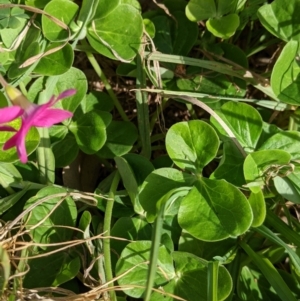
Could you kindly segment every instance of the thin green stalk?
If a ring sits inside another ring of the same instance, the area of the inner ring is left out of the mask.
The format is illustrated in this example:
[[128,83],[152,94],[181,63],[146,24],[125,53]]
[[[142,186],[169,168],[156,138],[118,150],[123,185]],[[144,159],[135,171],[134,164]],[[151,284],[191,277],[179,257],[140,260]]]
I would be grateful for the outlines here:
[[[121,117],[124,121],[129,121],[129,119],[126,114],[121,105],[113,90],[106,77],[97,61],[92,53],[88,51],[85,51],[86,54],[89,61],[97,74],[103,83],[109,95],[113,101],[115,106]],[[88,45],[86,41],[82,40],[81,42],[83,46],[87,46]]]
[[139,132],[140,134],[140,138],[142,145],[142,149],[141,154],[147,158],[150,158],[151,154],[150,127],[149,117],[148,100],[148,93],[140,90],[146,88],[146,75],[144,69],[142,58],[139,52],[136,57],[137,67],[137,72],[136,85],[138,90],[136,92],[137,115]]
[[210,301],[217,301],[218,299],[217,295],[218,287],[218,277],[219,265],[219,261],[209,261],[208,264],[208,276],[207,289],[208,293],[207,300]]
[[[113,279],[113,276],[111,262],[110,238],[111,227],[112,211],[113,209],[115,196],[118,184],[119,184],[120,176],[119,172],[116,172],[116,173],[112,182],[111,187],[109,193],[109,199],[107,202],[105,213],[103,229],[104,233],[103,248],[104,257],[105,271],[106,281],[109,282]],[[109,290],[110,296],[110,300],[115,301],[117,300],[116,297],[114,290]],[[107,285],[112,288],[114,284],[112,282]]]
[[150,256],[150,260],[148,274],[146,290],[144,296],[144,301],[149,301],[151,294],[155,278],[157,268],[157,264],[159,248],[161,239],[161,236],[163,224],[163,218],[165,209],[165,205],[164,202],[161,206],[156,219],[154,223],[153,233],[152,238],[152,242]]

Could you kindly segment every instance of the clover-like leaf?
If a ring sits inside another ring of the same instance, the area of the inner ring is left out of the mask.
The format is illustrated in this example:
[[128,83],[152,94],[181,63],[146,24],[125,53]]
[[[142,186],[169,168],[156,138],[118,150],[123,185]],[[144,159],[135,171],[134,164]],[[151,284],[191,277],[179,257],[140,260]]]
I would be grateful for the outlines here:
[[251,225],[253,216],[251,208],[245,196],[234,186],[223,180],[212,180],[201,177],[194,185],[194,186],[182,201],[179,209],[178,220],[181,227],[196,238],[207,241],[215,241],[238,236],[246,232]]
[[214,129],[206,123],[202,121],[194,120],[194,121],[175,123],[169,130],[166,137],[166,146],[168,154],[177,166],[183,169],[196,173],[201,173],[204,166],[206,166],[216,155],[219,145],[219,139]]

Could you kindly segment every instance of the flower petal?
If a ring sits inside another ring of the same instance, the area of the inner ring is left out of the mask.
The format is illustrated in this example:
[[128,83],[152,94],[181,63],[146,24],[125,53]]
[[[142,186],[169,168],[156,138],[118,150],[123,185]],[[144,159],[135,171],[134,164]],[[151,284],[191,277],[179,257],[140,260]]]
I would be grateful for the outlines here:
[[77,91],[74,89],[68,89],[61,93],[56,97],[51,97],[51,98],[47,104],[50,104],[50,106],[54,105],[55,103],[64,98],[74,95]]
[[3,149],[4,150],[6,150],[16,146],[19,158],[22,163],[26,163],[28,159],[27,158],[27,154],[25,144],[25,139],[27,132],[31,128],[25,125],[25,127],[23,123],[19,131],[4,144]]
[[13,106],[11,107],[1,108],[0,111],[0,123],[6,123],[11,121],[22,115],[24,111],[21,107],[17,106]]
[[39,114],[37,112],[35,118],[31,121],[31,125],[33,126],[40,127],[49,127],[53,125],[54,124],[62,122],[64,120],[69,118],[73,116],[74,115],[70,112],[65,110],[57,109],[49,109]]

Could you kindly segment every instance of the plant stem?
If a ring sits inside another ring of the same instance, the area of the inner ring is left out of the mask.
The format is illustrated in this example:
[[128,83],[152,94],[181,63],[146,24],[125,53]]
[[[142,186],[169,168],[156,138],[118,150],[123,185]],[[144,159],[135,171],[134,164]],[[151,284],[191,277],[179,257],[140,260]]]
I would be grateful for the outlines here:
[[[105,87],[115,106],[121,117],[124,121],[129,121],[129,119],[126,114],[121,105],[113,90],[106,77],[92,52],[86,51],[85,52],[89,61],[94,69],[96,73],[104,84]],[[85,40],[81,40],[82,45],[87,46],[88,44]]]
[[[107,202],[105,213],[103,229],[104,233],[103,248],[104,257],[105,271],[106,281],[109,282],[113,279],[112,266],[111,267],[110,240],[111,223],[112,215],[112,210],[113,210],[115,194],[117,189],[118,183],[119,185],[120,176],[119,172],[116,172],[111,185],[109,193],[109,199]],[[109,294],[110,292],[110,298],[112,301],[116,301],[116,296],[114,291],[110,289]],[[108,285],[109,287],[113,287],[114,283],[109,283]]]
[[157,268],[157,264],[159,249],[163,224],[163,219],[165,208],[165,204],[162,204],[157,215],[154,225],[152,238],[152,242],[150,255],[150,259],[147,282],[146,290],[144,296],[144,301],[149,301],[151,294],[155,278]]

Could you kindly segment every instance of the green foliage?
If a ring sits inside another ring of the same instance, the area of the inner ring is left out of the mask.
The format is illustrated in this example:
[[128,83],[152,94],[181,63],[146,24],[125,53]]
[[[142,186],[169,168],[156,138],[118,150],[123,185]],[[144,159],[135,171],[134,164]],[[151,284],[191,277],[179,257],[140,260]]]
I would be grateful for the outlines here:
[[[176,299],[193,301],[240,300],[300,300],[299,215],[300,192],[299,45],[299,1],[227,0],[166,0],[152,6],[149,1],[125,0],[32,0],[18,1],[0,0],[0,72],[11,86],[18,87],[34,107],[72,88],[77,92],[54,103],[55,108],[69,111],[73,116],[48,128],[38,129],[32,127],[26,136],[25,145],[29,161],[25,165],[18,162],[19,155],[14,147],[3,151],[3,146],[20,128],[25,116],[0,125],[0,299],[7,300],[78,297],[83,300],[93,297],[113,301],[120,300],[171,301]],[[4,89],[0,91],[0,117],[6,119],[1,109],[22,104],[14,99],[12,104]]]

